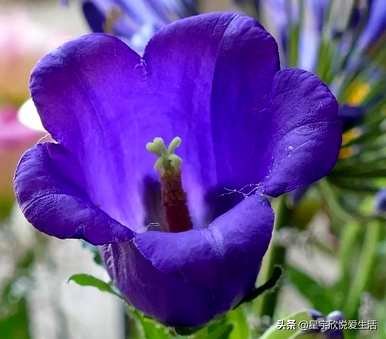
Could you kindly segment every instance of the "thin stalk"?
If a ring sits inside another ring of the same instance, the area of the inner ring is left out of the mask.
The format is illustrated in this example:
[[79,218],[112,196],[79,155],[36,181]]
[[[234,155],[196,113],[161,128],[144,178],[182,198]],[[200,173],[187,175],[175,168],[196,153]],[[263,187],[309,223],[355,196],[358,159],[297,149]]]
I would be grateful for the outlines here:
[[344,224],[347,222],[351,222],[353,218],[352,218],[351,214],[346,211],[341,205],[330,184],[325,178],[318,183],[318,187],[320,191],[321,195],[331,214],[333,216],[337,223]]
[[[267,281],[273,274],[274,267],[278,265],[281,266],[285,264],[286,248],[272,241],[268,251],[266,259],[263,263],[262,271],[260,276],[263,281]],[[274,290],[266,293],[257,301],[256,310],[259,317],[268,316],[272,318],[274,314],[280,289],[278,285]],[[274,233],[276,232],[285,226],[289,226],[292,210],[288,207],[286,196],[282,196],[279,201],[276,213],[276,217],[274,229]]]
[[346,305],[344,309],[346,318],[349,319],[355,319],[358,313],[358,308],[360,304],[362,294],[366,290],[372,275],[374,266],[375,266],[378,243],[380,239],[381,231],[381,225],[379,221],[374,221],[365,226],[366,228],[366,233],[359,260],[357,267],[356,275],[354,277],[353,282],[349,291]]
[[341,299],[339,303],[340,307],[338,308],[342,310],[344,305],[347,300],[347,292],[350,285],[351,279],[351,267],[353,252],[353,250],[361,234],[362,227],[359,223],[355,222],[345,224],[342,230],[341,244],[339,250],[339,262],[340,272],[339,289],[341,292]]

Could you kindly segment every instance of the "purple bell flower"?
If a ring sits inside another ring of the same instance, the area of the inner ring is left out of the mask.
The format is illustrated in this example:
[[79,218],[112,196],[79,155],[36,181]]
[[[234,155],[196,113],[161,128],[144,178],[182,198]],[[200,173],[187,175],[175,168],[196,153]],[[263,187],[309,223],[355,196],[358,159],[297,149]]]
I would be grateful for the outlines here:
[[[145,313],[168,325],[179,326],[198,326],[234,307],[253,290],[262,259],[270,241],[274,216],[266,196],[276,196],[309,184],[328,174],[336,162],[341,142],[341,124],[337,114],[338,104],[328,88],[314,75],[298,69],[279,70],[279,57],[276,43],[260,24],[251,18],[233,13],[213,13],[183,19],[164,27],[151,39],[141,57],[118,38],[104,34],[89,34],[65,44],[42,59],[32,72],[30,90],[44,126],[56,142],[39,144],[25,153],[18,166],[14,183],[17,199],[26,218],[40,231],[61,238],[80,238],[100,247],[106,267],[114,282],[130,303]],[[229,191],[241,191],[246,187],[254,187],[247,197]],[[154,156],[149,151],[159,156],[154,170]],[[172,141],[167,149],[162,140]]]

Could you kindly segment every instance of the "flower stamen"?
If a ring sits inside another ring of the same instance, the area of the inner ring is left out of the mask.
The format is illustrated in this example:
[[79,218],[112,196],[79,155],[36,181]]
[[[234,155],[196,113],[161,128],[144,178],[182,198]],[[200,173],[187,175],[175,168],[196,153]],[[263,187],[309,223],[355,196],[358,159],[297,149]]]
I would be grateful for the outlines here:
[[157,156],[158,158],[155,163],[154,168],[160,173],[161,191],[161,197],[166,217],[167,225],[167,229],[164,231],[175,232],[179,232],[188,230],[192,228],[192,224],[187,205],[187,198],[182,186],[181,169],[182,159],[174,153],[175,151],[180,145],[182,141],[180,137],[175,137],[166,148],[166,146],[163,139],[157,136],[153,141],[146,144],[146,149]]

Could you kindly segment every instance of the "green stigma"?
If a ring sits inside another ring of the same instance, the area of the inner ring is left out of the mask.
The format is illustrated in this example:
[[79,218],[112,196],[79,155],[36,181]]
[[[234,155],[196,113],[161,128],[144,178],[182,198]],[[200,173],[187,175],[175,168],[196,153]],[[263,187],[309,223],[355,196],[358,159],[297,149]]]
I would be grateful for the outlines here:
[[161,137],[157,137],[153,139],[153,141],[146,144],[146,149],[150,152],[155,154],[158,158],[155,163],[154,168],[159,171],[161,175],[169,174],[167,175],[179,174],[181,166],[182,160],[179,156],[174,153],[175,151],[180,145],[182,141],[180,137],[174,137],[167,148],[164,141]]

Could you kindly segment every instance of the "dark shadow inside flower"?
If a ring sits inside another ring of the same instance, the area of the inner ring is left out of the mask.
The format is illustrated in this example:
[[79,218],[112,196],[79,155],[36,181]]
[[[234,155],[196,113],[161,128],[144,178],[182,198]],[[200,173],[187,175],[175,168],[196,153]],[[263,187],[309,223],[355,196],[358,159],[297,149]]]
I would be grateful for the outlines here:
[[242,192],[238,192],[237,190],[233,191],[234,190],[228,191],[223,188],[218,188],[214,189],[208,191],[205,198],[208,206],[210,206],[210,210],[208,210],[207,220],[210,221],[229,210],[243,200],[245,197]]
[[167,228],[164,225],[166,221],[165,220],[162,208],[161,195],[161,186],[159,181],[155,178],[150,176],[146,176],[143,181],[143,201],[145,212],[144,223],[147,227],[148,230],[161,230]]

